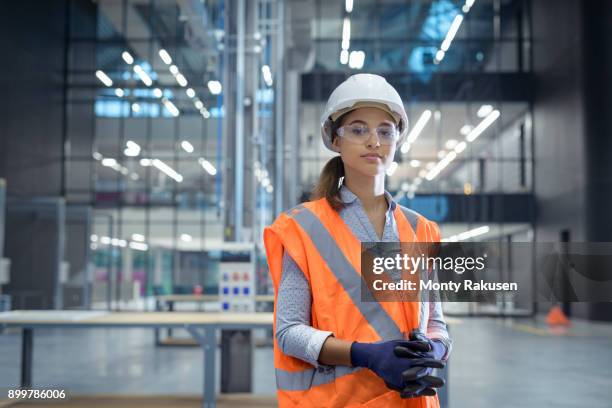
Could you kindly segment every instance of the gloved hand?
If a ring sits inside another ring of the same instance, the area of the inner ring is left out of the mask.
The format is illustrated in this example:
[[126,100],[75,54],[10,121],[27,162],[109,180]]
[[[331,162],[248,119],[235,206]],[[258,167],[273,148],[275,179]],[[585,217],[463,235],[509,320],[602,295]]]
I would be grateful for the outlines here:
[[[402,356],[398,356],[393,350],[397,347],[401,347],[411,351],[413,347],[425,347],[422,345],[412,345],[410,341],[402,340],[392,340],[376,343],[366,343],[354,342],[351,346],[351,361],[353,366],[358,367],[365,367],[371,370],[384,380],[389,388],[401,391],[408,385],[404,379],[404,374],[407,373],[410,378],[423,378],[425,374],[420,375],[424,368],[443,368],[444,364],[441,360],[437,360],[427,355],[417,355],[413,358],[407,358]],[[415,370],[414,374],[411,370]]]
[[[397,345],[394,349],[394,353],[399,357],[412,359],[421,358],[432,358],[439,362],[446,352],[446,347],[440,342],[429,339],[422,333],[417,330],[413,330],[410,334],[410,340],[401,345]],[[434,388],[438,388],[444,386],[444,380],[438,377],[432,376],[432,368],[428,367],[424,368],[414,367],[402,373],[407,385],[401,391],[402,398],[408,398],[429,395],[433,396],[437,393]]]

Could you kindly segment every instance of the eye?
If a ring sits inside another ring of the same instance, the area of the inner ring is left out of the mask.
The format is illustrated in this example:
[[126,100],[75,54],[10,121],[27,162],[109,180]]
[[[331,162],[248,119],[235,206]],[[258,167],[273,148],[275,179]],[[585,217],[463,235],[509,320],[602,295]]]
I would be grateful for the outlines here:
[[393,128],[389,127],[380,127],[377,129],[377,133],[379,137],[388,138],[388,139],[393,138],[395,133]]
[[354,126],[350,128],[352,129],[351,130],[354,135],[360,136],[366,134],[368,131],[367,127],[361,126]]

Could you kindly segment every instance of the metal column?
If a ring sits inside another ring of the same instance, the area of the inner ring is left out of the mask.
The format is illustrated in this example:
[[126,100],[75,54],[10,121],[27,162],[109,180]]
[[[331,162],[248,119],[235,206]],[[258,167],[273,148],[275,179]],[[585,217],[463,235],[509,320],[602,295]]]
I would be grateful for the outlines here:
[[235,137],[236,141],[235,180],[235,200],[234,205],[235,217],[235,230],[234,239],[241,242],[243,238],[242,230],[243,226],[244,198],[244,109],[245,71],[245,0],[237,0],[237,45],[236,80],[236,99],[235,103],[236,115],[236,132]]
[[283,209],[284,193],[284,100],[283,96],[284,92],[284,0],[278,0],[277,7],[277,20],[278,22],[276,36],[276,57],[275,100],[275,183],[274,187],[275,197],[274,203],[275,207],[275,216],[281,213]]

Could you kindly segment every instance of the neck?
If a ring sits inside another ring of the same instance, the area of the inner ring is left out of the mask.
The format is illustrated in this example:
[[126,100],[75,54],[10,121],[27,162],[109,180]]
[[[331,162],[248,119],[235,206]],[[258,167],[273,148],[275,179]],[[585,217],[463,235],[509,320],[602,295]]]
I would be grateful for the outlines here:
[[349,169],[345,167],[345,174],[344,183],[348,189],[358,197],[366,211],[375,211],[381,208],[386,209],[388,204],[386,201],[384,194],[385,186],[385,173],[374,176],[365,176],[361,174],[356,174]]

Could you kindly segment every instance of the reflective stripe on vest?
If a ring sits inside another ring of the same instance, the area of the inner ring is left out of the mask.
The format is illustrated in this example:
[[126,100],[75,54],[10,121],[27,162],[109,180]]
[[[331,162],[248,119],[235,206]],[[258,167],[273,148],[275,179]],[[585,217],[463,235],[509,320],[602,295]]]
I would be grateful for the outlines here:
[[276,378],[276,385],[279,390],[288,391],[305,391],[313,387],[334,382],[338,378],[355,372],[364,368],[361,367],[351,367],[338,365],[328,368],[314,369],[309,369],[293,372],[275,368]]
[[[366,285],[363,279],[346,257],[320,220],[310,209],[305,208],[291,216],[307,233],[318,252],[352,301],[370,325],[382,339],[394,339],[402,337],[402,333],[396,323],[386,312],[377,301],[361,301],[361,287]],[[354,285],[356,275],[362,281],[363,285]]]
[[400,206],[400,208],[405,216],[409,222],[415,234],[416,234],[419,217],[417,213],[414,211],[402,206]]

